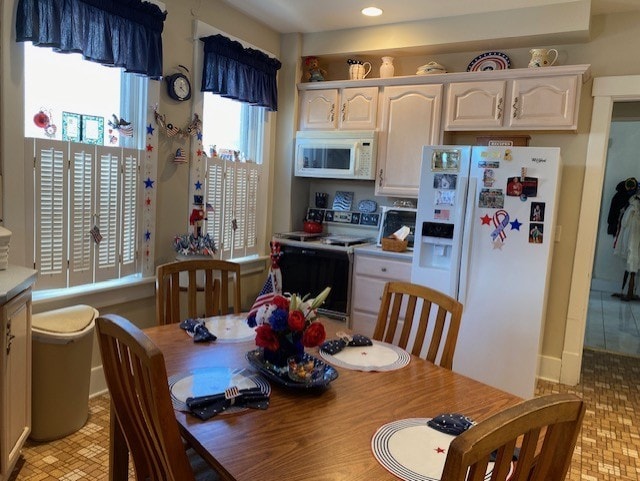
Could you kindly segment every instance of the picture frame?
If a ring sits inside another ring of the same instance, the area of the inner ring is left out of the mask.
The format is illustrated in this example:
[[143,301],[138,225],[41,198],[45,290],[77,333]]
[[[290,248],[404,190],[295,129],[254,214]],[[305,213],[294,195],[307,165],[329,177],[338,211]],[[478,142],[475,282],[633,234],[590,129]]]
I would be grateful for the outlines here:
[[76,113],[62,111],[62,140],[65,141],[80,142],[81,138],[81,115]]
[[459,171],[459,164],[461,157],[461,151],[457,149],[437,149],[433,151],[431,161],[431,171]]
[[90,115],[81,115],[81,142],[91,144],[103,145],[104,141],[104,118],[102,117]]

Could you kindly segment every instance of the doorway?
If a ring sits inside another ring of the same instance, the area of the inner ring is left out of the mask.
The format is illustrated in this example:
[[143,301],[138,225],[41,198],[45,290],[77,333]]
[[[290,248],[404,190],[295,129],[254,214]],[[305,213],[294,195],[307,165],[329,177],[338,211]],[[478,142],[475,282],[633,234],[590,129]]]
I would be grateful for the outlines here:
[[638,280],[627,271],[627,252],[622,241],[629,228],[620,228],[619,223],[621,210],[628,206],[628,202],[638,191],[637,179],[640,179],[640,163],[637,156],[640,151],[640,102],[617,102],[613,106],[598,227],[585,332],[584,346],[614,353],[640,355],[640,297],[638,297]]

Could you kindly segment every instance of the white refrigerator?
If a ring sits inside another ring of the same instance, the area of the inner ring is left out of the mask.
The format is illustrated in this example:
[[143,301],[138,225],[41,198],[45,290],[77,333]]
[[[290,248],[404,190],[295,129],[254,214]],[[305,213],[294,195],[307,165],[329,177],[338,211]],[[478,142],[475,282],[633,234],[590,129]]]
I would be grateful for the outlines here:
[[556,148],[463,146],[425,146],[423,152],[412,268],[412,282],[429,286],[458,299],[464,307],[454,359],[453,370],[485,383],[525,398],[533,397],[539,364],[555,228],[560,170],[560,150]]

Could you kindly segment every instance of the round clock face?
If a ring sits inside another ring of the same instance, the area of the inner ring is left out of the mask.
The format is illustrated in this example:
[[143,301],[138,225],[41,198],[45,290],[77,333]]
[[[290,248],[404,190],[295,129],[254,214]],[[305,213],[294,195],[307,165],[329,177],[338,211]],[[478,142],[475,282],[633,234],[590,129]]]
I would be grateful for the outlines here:
[[170,79],[168,85],[169,91],[169,95],[173,98],[177,100],[186,100],[190,98],[191,92],[190,93],[191,88],[190,84],[188,80],[184,75],[180,74],[174,74]]

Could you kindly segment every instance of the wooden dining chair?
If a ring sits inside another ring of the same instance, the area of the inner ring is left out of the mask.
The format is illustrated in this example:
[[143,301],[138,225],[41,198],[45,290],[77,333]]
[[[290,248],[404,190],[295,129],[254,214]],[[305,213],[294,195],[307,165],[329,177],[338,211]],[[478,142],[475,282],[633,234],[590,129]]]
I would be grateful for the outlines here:
[[[211,259],[194,259],[174,262],[158,266],[156,272],[156,313],[158,325],[181,322],[180,293],[186,291],[187,301],[187,317],[192,318],[229,314],[229,293],[231,280],[233,284],[233,312],[237,314],[241,312],[240,264],[228,261]],[[198,291],[204,296],[204,311],[198,311]],[[180,287],[180,273],[185,273],[188,280],[187,285]],[[202,272],[204,276],[204,285],[198,285],[198,272]]]
[[[413,338],[412,355],[421,356],[425,339],[429,334],[431,338],[424,359],[448,369],[452,368],[453,360],[462,313],[463,306],[460,302],[445,294],[425,286],[404,282],[387,282],[384,288],[381,305],[374,333],[373,339],[393,344],[400,321],[404,323],[396,345],[406,350],[409,340]],[[418,326],[414,328],[414,318],[418,318]],[[433,324],[432,329],[428,330],[429,322]],[[439,362],[436,362],[440,351]]]
[[133,462],[137,480],[172,481],[218,480],[218,475],[193,452],[192,456],[198,469],[195,473],[180,435],[171,400],[163,354],[143,332],[129,321],[117,315],[106,315],[96,318],[96,329],[106,382],[111,398],[111,405],[115,413],[115,418],[124,437]]
[[[493,452],[495,459],[491,481],[564,481],[571,462],[572,456],[585,412],[585,404],[579,397],[569,394],[553,394],[525,401],[477,424],[455,438],[449,446],[441,481],[479,481],[485,479],[488,463]],[[513,474],[509,475],[515,447],[520,449]]]

